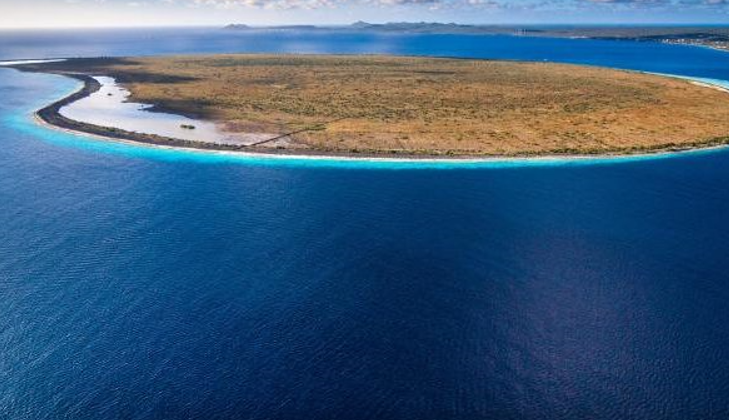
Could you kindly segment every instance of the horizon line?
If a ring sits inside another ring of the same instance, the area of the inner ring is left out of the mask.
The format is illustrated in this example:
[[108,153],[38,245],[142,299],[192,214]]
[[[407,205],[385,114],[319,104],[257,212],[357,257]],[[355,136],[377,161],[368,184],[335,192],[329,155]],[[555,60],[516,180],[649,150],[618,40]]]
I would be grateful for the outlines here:
[[[239,22],[212,24],[159,24],[149,25],[145,24],[137,25],[85,25],[37,26],[33,25],[25,26],[8,26],[0,27],[0,32],[16,30],[45,30],[114,29],[134,29],[139,28],[152,29],[157,28],[161,29],[190,28],[210,29],[221,28],[231,25],[246,25],[253,29],[262,29],[278,27],[311,26],[326,28],[346,27],[362,20],[345,23],[329,23],[325,24],[311,23],[275,23],[259,25]],[[400,21],[384,21],[380,22],[372,21],[363,21],[367,23],[377,25],[396,23],[454,24],[465,26],[485,26],[504,27],[527,26],[593,26],[598,27],[603,26],[624,27],[659,26],[704,26],[729,27],[729,23],[709,22],[640,22],[632,23],[610,22],[562,22],[558,23],[538,22],[494,23],[464,23],[453,21],[429,21],[419,20],[409,21],[404,20]]]

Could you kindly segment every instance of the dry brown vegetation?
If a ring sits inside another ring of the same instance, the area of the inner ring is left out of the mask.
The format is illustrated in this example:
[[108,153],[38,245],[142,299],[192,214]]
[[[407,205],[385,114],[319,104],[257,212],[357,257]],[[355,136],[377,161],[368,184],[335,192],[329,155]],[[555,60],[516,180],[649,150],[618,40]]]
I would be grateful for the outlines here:
[[446,154],[528,154],[626,152],[706,143],[729,135],[729,93],[681,80],[609,69],[557,64],[427,58],[370,56],[218,55],[212,56],[162,57],[115,60],[93,69],[117,77],[131,90],[136,101],[158,104],[165,109],[210,118],[225,124],[229,130],[238,132],[291,133],[289,147],[303,147],[325,151]]

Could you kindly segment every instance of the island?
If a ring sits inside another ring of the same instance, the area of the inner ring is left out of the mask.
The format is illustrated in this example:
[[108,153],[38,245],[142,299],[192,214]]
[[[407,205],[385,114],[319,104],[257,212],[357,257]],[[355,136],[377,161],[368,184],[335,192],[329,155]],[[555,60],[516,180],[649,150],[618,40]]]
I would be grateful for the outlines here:
[[[717,146],[729,143],[729,92],[718,87],[689,80],[622,70],[553,63],[389,56],[276,55],[199,55],[159,57],[71,59],[65,61],[16,65],[20,70],[61,74],[85,81],[84,89],[37,112],[40,120],[58,127],[107,137],[167,146],[268,153],[371,156],[456,157],[635,154]],[[236,144],[184,140],[86,124],[63,117],[58,109],[98,90],[97,75],[112,77],[131,92],[131,101],[153,105],[152,111],[163,111],[213,121],[229,133],[259,134],[255,141]]]

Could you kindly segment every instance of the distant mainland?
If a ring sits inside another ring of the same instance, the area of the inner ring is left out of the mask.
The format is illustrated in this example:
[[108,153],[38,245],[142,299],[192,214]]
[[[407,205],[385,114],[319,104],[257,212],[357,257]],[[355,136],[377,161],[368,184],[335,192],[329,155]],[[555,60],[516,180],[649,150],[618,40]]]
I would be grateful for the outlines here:
[[461,34],[504,35],[545,37],[562,37],[613,40],[626,40],[703,46],[725,51],[729,51],[729,26],[618,26],[530,25],[475,25],[451,23],[425,22],[394,22],[378,24],[358,21],[350,25],[329,26],[299,25],[259,27],[242,24],[231,24],[224,28],[228,30],[251,31],[259,30],[280,31],[324,31],[371,32],[397,34]]
[[[16,65],[21,70],[63,74],[85,81],[84,89],[37,112],[41,120],[58,127],[107,137],[167,146],[268,153],[369,156],[460,157],[635,154],[717,146],[729,143],[729,91],[676,78],[611,69],[550,63],[380,56],[251,55],[214,55],[200,56],[74,59],[58,62]],[[99,90],[98,83],[90,75],[107,75],[130,90],[133,101],[154,105],[155,109],[215,122],[229,133],[258,134],[256,141],[227,144],[176,139],[92,125],[62,117],[60,108]]]

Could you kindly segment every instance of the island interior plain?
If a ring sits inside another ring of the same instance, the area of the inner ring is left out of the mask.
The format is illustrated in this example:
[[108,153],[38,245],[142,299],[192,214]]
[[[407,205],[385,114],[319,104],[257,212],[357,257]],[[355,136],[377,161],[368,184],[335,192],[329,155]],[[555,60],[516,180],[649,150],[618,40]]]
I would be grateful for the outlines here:
[[[17,65],[22,70],[66,74],[86,81],[84,90],[39,112],[45,122],[69,129],[117,138],[171,146],[286,153],[445,156],[509,156],[611,154],[641,153],[713,146],[729,143],[729,95],[725,91],[674,78],[613,69],[552,63],[385,56],[251,55],[195,56],[74,59],[58,62]],[[214,121],[231,134],[272,133],[270,138],[252,144],[228,145],[180,140],[69,121],[58,114],[60,107],[94,91],[93,75],[111,76],[130,90],[132,101],[154,105],[154,109]]]

